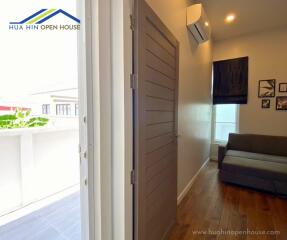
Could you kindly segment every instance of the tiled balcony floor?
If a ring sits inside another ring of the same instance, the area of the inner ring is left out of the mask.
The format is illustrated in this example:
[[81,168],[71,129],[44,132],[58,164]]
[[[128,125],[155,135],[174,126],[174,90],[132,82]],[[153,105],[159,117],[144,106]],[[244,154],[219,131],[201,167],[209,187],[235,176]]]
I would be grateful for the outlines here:
[[81,240],[81,230],[80,207],[80,193],[75,193],[61,200],[43,208],[21,218],[17,220],[0,227],[0,240]]

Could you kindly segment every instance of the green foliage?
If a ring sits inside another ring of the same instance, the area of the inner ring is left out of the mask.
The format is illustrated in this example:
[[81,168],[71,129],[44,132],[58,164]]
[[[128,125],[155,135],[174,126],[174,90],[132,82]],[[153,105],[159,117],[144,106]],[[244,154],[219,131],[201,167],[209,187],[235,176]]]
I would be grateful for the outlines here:
[[30,111],[24,111],[17,109],[14,114],[0,116],[0,129],[6,129],[25,128],[30,128],[44,126],[49,122],[49,119],[41,117],[30,117]]

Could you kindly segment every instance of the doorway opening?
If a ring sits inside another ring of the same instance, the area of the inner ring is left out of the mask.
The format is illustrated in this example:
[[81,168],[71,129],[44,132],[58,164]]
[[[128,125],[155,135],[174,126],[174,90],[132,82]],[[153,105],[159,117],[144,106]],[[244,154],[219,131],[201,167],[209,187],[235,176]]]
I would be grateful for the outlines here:
[[0,60],[1,67],[0,78],[1,83],[0,94],[0,234],[2,240],[24,239],[75,240],[81,240],[81,205],[80,182],[79,131],[78,65],[78,27],[60,27],[64,26],[80,26],[76,17],[77,10],[77,0],[60,3],[57,9],[50,1],[41,2],[16,0],[12,2],[7,2],[1,12],[0,20],[2,33],[1,55]]

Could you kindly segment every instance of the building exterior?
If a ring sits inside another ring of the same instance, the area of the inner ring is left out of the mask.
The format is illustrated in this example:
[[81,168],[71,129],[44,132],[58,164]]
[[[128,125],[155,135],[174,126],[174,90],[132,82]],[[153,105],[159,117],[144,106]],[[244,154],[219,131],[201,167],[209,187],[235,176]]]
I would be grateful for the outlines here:
[[11,114],[17,109],[20,109],[24,111],[31,111],[31,116],[40,116],[45,115],[50,117],[55,118],[77,117],[79,112],[78,105],[77,88],[73,88],[71,89],[67,89],[36,93],[20,98],[6,99],[8,98],[0,98],[0,115]]

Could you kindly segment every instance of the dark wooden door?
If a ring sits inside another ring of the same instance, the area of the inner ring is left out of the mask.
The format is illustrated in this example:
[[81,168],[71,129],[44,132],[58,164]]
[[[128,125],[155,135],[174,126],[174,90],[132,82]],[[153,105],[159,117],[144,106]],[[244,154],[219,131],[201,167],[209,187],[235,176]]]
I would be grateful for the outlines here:
[[158,240],[167,239],[171,228],[175,222],[176,218],[177,198],[177,108],[178,74],[178,53],[179,45],[175,38],[144,0],[137,0],[135,6],[134,52],[134,72],[137,82],[134,92],[134,144],[135,176],[136,176],[134,200],[134,238],[137,240]]

